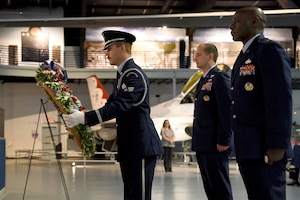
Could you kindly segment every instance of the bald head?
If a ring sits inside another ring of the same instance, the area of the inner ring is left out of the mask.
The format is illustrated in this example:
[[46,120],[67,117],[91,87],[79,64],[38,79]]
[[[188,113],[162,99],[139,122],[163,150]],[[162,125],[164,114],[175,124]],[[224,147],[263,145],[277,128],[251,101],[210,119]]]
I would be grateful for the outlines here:
[[255,19],[255,18],[259,20],[258,27],[261,31],[262,30],[265,28],[267,21],[267,20],[266,16],[261,8],[257,7],[245,7],[236,11],[236,13],[240,13],[246,15],[248,19]]
[[261,9],[257,7],[245,7],[236,11],[236,12],[233,17],[232,23],[230,26],[232,36],[233,34],[233,39],[236,41],[242,41],[244,44],[251,38],[255,35],[261,33],[263,33],[264,29],[266,26],[267,20],[265,15]]

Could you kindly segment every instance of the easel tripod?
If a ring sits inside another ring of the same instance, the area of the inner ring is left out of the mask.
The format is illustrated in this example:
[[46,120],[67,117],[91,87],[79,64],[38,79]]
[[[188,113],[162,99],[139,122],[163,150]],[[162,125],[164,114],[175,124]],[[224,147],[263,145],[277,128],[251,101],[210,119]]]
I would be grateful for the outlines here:
[[[70,199],[67,186],[65,180],[61,164],[60,160],[57,155],[58,155],[58,152],[56,147],[54,137],[51,128],[46,110],[44,105],[48,102],[46,102],[44,103],[42,99],[41,100],[41,101],[39,113],[36,130],[36,134],[38,129],[42,107],[46,118],[52,142],[54,151],[55,151],[56,159],[60,174],[66,198],[66,200],[70,200]],[[36,138],[35,136],[32,150],[30,156],[29,166],[27,174],[23,196],[22,200],[24,200],[28,181],[28,179],[31,167],[32,160],[35,144]]]

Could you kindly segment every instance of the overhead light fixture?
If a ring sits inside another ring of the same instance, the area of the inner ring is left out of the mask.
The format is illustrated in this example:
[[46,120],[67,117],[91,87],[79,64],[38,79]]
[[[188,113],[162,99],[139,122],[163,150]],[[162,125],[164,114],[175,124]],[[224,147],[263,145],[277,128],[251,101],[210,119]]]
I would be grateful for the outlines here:
[[[218,12],[211,12],[193,13],[175,14],[167,16],[166,14],[166,17],[172,17],[177,16],[181,19],[187,17],[208,17],[219,16],[217,17],[224,16],[233,16],[235,13],[235,11],[220,11]],[[277,10],[263,10],[264,14],[268,15],[275,14],[296,14],[300,13],[300,9],[281,9]]]
[[30,27],[29,30],[30,35],[35,37],[40,35],[41,31],[41,28],[39,27]]
[[295,14],[300,13],[300,9],[281,9],[279,10],[264,10],[263,12],[266,14]]

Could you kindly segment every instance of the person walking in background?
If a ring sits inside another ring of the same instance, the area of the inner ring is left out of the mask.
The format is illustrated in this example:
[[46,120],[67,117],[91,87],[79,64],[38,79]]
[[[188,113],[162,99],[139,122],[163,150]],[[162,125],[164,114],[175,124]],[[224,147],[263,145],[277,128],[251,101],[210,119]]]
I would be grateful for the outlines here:
[[162,143],[164,150],[163,158],[164,160],[164,167],[166,172],[172,172],[172,158],[173,150],[175,146],[175,136],[174,132],[171,127],[170,123],[168,120],[164,120],[163,125],[163,126],[160,133],[162,138]]
[[232,113],[235,149],[238,166],[246,188],[249,200],[286,200],[286,172],[287,157],[291,155],[291,140],[292,106],[291,67],[290,58],[282,47],[277,43],[269,39],[264,37],[263,32],[267,22],[266,16],[260,8],[256,7],[247,7],[239,9],[235,12],[230,27],[232,36],[234,41],[241,41],[243,45],[242,51],[235,61],[232,72],[231,80]]
[[146,75],[143,71],[133,60],[131,56],[131,51],[132,43],[136,40],[135,36],[130,33],[112,30],[102,32],[105,40],[104,50],[106,50],[106,56],[111,65],[118,65],[117,78],[114,83],[113,90],[106,103],[102,108],[86,112],[74,110],[72,114],[63,116],[66,126],[70,128],[80,124],[85,124],[92,126],[111,119],[116,118],[117,137],[118,145],[118,162],[119,160],[124,186],[124,200],[151,200],[151,196],[152,184],[154,176],[154,171],[157,157],[163,153],[163,148],[158,134],[150,117],[149,90],[149,81]]
[[216,63],[218,56],[218,52],[215,45],[208,43],[202,43],[197,48],[194,60],[198,68],[203,71],[203,75],[198,83],[195,94],[193,131],[192,136],[192,150],[196,152],[196,156],[200,171],[204,187],[208,200],[233,200],[231,186],[229,176],[229,162],[230,146],[232,138],[231,119],[231,109],[230,86],[230,76],[226,73],[217,68]]

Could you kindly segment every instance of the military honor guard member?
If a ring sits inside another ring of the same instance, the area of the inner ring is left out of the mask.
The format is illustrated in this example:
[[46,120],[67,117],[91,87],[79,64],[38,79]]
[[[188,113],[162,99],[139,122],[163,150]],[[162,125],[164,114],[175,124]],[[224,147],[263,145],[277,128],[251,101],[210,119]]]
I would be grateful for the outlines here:
[[238,163],[240,172],[242,177],[250,200],[286,200],[286,169],[287,157],[291,155],[291,146],[292,104],[291,70],[290,58],[282,47],[277,43],[269,39],[264,37],[263,32],[267,22],[266,16],[260,8],[256,7],[246,7],[237,10],[233,17],[230,27],[232,36],[234,41],[241,41],[244,45],[240,54],[235,61],[232,72],[231,95],[232,93],[232,111],[234,138],[236,158]]
[[157,157],[163,153],[163,148],[161,142],[150,115],[149,90],[149,81],[146,75],[140,67],[136,64],[131,56],[131,51],[132,43],[136,40],[135,36],[129,33],[115,30],[108,30],[103,32],[103,36],[105,40],[104,50],[106,50],[106,56],[111,65],[118,65],[117,76],[113,88],[113,92],[109,97],[107,103],[100,109],[87,112],[74,111],[71,115],[62,115],[67,127],[72,127],[78,124],[85,124],[92,126],[111,119],[116,118],[117,137],[118,149],[118,160],[120,163],[120,167],[124,185],[124,200],[151,200],[151,196],[152,184],[154,176],[154,171]]

